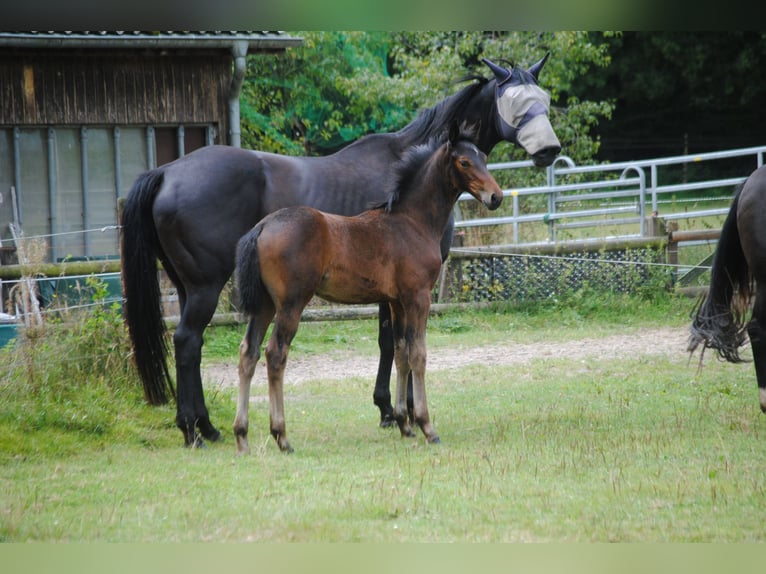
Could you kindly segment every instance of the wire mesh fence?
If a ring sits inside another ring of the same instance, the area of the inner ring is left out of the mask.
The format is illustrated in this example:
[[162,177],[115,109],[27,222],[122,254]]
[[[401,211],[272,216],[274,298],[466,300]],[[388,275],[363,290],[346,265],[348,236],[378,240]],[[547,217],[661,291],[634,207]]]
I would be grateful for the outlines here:
[[465,252],[450,261],[445,280],[447,284],[442,290],[443,297],[450,300],[465,302],[542,300],[565,296],[584,289],[594,292],[632,293],[654,289],[659,290],[671,288],[674,268],[666,264],[664,250],[652,247],[591,251],[584,250],[563,255],[552,255],[507,253]]

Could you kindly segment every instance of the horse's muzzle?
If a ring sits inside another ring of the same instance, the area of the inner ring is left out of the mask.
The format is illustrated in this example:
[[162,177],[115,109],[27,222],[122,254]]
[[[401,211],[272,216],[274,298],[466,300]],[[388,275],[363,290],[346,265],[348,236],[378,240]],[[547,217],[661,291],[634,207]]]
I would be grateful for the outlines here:
[[503,198],[502,193],[493,192],[489,197],[483,201],[484,205],[490,210],[495,210],[501,205]]
[[536,167],[546,167],[551,165],[561,151],[561,146],[550,146],[540,150],[531,156],[533,162]]

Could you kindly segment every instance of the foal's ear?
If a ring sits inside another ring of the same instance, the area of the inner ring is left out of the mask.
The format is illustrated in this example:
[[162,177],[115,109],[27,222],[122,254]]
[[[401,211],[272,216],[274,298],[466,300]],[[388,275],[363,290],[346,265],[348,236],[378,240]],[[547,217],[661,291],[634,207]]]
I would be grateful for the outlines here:
[[460,137],[460,129],[457,121],[453,120],[450,124],[448,138],[450,145],[453,146],[457,143]]

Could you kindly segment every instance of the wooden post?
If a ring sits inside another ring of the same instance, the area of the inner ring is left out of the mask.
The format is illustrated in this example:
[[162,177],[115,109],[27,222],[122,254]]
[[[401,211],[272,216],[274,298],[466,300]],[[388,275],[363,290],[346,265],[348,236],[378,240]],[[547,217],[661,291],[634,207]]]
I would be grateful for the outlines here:
[[[666,251],[667,253],[666,259],[668,264],[674,267],[678,266],[678,241],[673,238],[674,232],[678,231],[678,221],[671,221],[666,224],[667,233],[669,238]],[[675,272],[673,274],[675,278]]]
[[646,218],[647,228],[647,235],[651,237],[662,237],[667,234],[666,223],[664,219],[658,217],[656,213],[651,213],[653,214]]

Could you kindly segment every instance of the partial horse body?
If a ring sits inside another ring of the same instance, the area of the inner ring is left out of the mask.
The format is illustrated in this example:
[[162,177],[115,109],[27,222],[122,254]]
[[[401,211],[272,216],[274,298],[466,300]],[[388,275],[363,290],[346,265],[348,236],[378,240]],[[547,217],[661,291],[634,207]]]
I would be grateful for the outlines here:
[[406,396],[408,376],[412,372],[413,418],[431,444],[440,440],[430,421],[425,394],[426,345],[425,334],[433,287],[439,274],[442,260],[439,244],[458,196],[464,189],[490,209],[499,207],[503,193],[486,168],[486,156],[453,125],[447,141],[419,145],[406,152],[395,176],[395,187],[387,205],[350,217],[328,214],[309,207],[289,207],[268,215],[238,242],[236,273],[242,307],[250,319],[239,352],[239,395],[233,428],[239,453],[249,452],[247,440],[250,386],[267,328],[274,321],[272,333],[265,350],[269,392],[271,433],[282,451],[292,451],[286,435],[283,399],[283,381],[290,345],[297,331],[302,311],[315,294],[327,300],[342,303],[380,303],[390,306],[397,380],[394,416],[402,436],[414,436],[408,415]]
[[[537,86],[537,77],[548,55],[528,70],[520,68],[507,69],[487,61],[495,76],[490,79],[480,78],[417,116],[413,122],[396,133],[368,135],[331,156],[321,157],[290,157],[223,146],[208,146],[139,176],[128,195],[122,214],[122,265],[126,319],[145,396],[150,404],[165,404],[174,392],[167,364],[166,331],[161,312],[160,293],[156,271],[158,258],[178,292],[180,319],[173,336],[176,366],[177,400],[176,422],[189,447],[220,438],[220,433],[210,421],[204,398],[200,368],[203,333],[215,311],[219,295],[234,270],[236,241],[265,216],[285,206],[306,205],[332,214],[355,215],[384,199],[393,164],[397,163],[405,149],[425,142],[446,129],[452,121],[478,126],[476,143],[486,155],[503,138],[523,147],[538,166],[550,165],[561,148],[548,120],[549,96]],[[373,399],[380,410],[381,426],[391,424],[393,411],[389,386],[394,349],[388,305],[381,305],[379,320],[380,361]],[[447,258],[452,239],[452,218],[441,240],[441,259]]]
[[702,344],[702,355],[707,348],[713,348],[721,358],[732,363],[743,362],[738,350],[746,343],[749,336],[755,367],[761,410],[766,414],[766,165],[754,171],[736,193],[731,207],[723,226],[713,262],[709,292],[694,313],[688,350],[692,352]]

